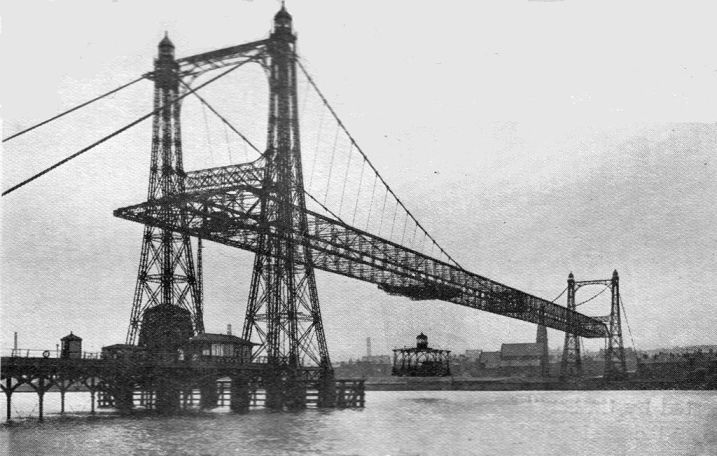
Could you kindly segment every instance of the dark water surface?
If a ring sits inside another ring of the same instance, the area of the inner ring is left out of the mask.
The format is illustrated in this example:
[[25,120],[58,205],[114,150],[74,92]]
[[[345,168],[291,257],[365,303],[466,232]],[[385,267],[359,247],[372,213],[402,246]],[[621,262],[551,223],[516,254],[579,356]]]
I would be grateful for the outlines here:
[[[367,407],[362,410],[310,410],[294,413],[275,413],[259,410],[236,416],[223,410],[198,415],[171,417],[126,417],[107,416],[91,419],[85,416],[49,417],[41,425],[29,419],[0,429],[0,453],[15,455],[214,455],[227,454],[280,455],[284,454],[373,455],[518,455],[538,454],[583,455],[717,455],[717,392],[657,391],[503,392],[438,391],[381,392],[369,391],[367,395]],[[16,393],[13,397],[14,412],[26,417],[36,413],[36,395]],[[84,394],[68,395],[68,411],[89,410]],[[56,411],[56,397],[48,401],[48,412]]]

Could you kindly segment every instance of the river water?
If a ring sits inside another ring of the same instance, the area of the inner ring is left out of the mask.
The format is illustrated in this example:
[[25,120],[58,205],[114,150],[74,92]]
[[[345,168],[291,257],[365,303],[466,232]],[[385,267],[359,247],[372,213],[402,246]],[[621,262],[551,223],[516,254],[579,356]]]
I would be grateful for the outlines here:
[[[244,415],[234,415],[223,409],[201,414],[170,417],[123,417],[103,415],[93,419],[79,412],[89,411],[88,393],[67,393],[67,417],[47,415],[44,424],[28,418],[37,415],[36,395],[16,393],[13,397],[13,413],[23,418],[13,425],[0,428],[0,453],[14,455],[209,455],[232,454],[273,455],[534,455],[717,455],[717,392],[665,391],[499,392],[439,391],[377,392],[368,391],[366,409],[321,411],[312,409],[294,413],[279,413],[257,410]],[[58,394],[47,393],[46,414],[59,411]],[[0,410],[5,411],[4,397]]]

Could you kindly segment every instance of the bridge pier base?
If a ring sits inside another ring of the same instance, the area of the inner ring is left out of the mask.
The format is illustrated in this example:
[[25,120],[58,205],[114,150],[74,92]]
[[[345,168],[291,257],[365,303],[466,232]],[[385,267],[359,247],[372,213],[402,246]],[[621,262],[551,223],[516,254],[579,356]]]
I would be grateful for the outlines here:
[[233,412],[240,413],[245,413],[249,411],[250,399],[250,392],[248,379],[243,376],[236,376],[231,377],[230,396],[230,408]]
[[11,401],[12,391],[7,390],[9,391],[5,391],[6,397],[6,422],[10,423],[12,421],[11,414]]
[[99,406],[100,401],[98,396],[98,392],[100,392],[100,396],[102,396],[101,387],[97,385],[97,378],[93,376],[84,379],[82,382],[85,387],[87,387],[90,393],[90,411],[91,415],[95,415],[96,411],[96,407]]
[[265,407],[269,409],[278,410],[300,410],[306,408],[306,382],[303,380],[300,369],[281,369],[264,379],[265,387]]
[[295,374],[290,377],[287,381],[282,382],[283,384],[284,405],[287,410],[300,410],[306,408],[307,397],[306,384],[299,376]]
[[43,422],[44,418],[44,395],[53,385],[53,381],[46,382],[46,380],[51,380],[41,376],[38,379],[38,384],[33,386],[38,395],[38,420]]
[[217,384],[216,379],[212,378],[203,381],[200,386],[200,409],[211,409],[217,407],[219,398],[217,390]]
[[65,414],[65,405],[66,393],[71,386],[75,382],[71,379],[64,379],[57,382],[60,393],[60,414],[63,415]]
[[38,401],[38,419],[39,421],[43,421],[44,417],[43,418],[44,398],[44,391],[38,391],[39,400]]
[[324,408],[335,407],[337,399],[336,388],[336,382],[333,370],[328,370],[328,369],[321,372],[318,387],[317,407]]
[[336,400],[336,407],[343,408],[346,406],[346,381],[338,381],[337,387]]
[[5,385],[0,384],[0,388],[1,387],[6,396],[6,422],[10,423],[12,421],[11,416],[11,397],[14,390],[15,389],[12,384],[12,377],[7,376],[7,384]]
[[171,379],[165,378],[161,378],[157,385],[156,396],[156,408],[159,413],[164,414],[170,414],[176,412],[180,407],[180,390]]
[[128,383],[122,382],[112,387],[111,395],[114,401],[114,405],[120,414],[130,414],[134,406],[132,386]]

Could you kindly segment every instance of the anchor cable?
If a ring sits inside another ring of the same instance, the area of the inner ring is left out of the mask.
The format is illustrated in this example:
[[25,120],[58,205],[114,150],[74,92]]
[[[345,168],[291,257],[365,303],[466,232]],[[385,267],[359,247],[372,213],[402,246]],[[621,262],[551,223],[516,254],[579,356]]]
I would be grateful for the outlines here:
[[128,83],[114,89],[88,101],[76,106],[57,115],[23,130],[8,137],[3,139],[2,142],[6,142],[12,139],[20,136],[37,128],[62,117],[81,108],[130,86],[147,77],[146,74]]
[[144,115],[134,121],[67,157],[54,164],[40,172],[4,191],[1,196],[4,196],[16,190],[64,164],[88,151],[138,124],[169,106],[173,105],[190,94],[200,89],[224,76],[237,69],[250,60],[239,63],[228,70],[207,81],[186,93],[179,96],[173,100],[167,105],[163,105]]

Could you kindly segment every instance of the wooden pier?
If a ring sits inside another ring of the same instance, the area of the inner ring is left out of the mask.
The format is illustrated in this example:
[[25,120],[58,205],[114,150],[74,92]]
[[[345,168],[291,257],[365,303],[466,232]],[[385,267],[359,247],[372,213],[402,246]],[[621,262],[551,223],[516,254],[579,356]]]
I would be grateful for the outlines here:
[[[79,388],[90,393],[92,415],[96,408],[113,408],[125,414],[138,410],[152,410],[167,414],[189,409],[209,409],[226,406],[239,413],[258,408],[271,407],[267,400],[267,391],[277,387],[277,378],[266,363],[240,363],[217,359],[181,360],[176,357],[157,357],[150,359],[78,359],[10,356],[1,358],[0,387],[6,396],[6,420],[10,423],[13,393],[36,393],[38,397],[38,420],[44,420],[44,395],[51,390],[61,392],[61,414],[64,413],[64,400],[67,390]],[[293,379],[293,401],[301,407],[344,408],[364,407],[365,399],[364,380],[326,378],[318,368],[302,368],[300,380]]]

